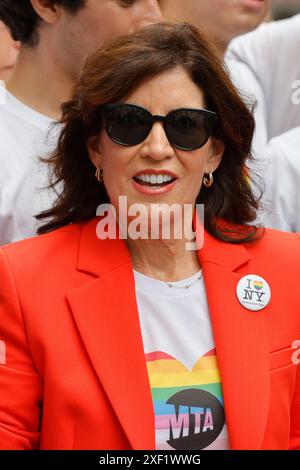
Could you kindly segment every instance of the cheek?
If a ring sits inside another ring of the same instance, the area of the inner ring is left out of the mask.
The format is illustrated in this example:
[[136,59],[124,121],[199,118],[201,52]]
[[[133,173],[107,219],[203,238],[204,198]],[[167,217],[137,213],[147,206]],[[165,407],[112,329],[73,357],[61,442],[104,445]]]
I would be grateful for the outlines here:
[[101,14],[97,11],[97,15],[90,16],[87,20],[86,25],[88,29],[84,28],[87,30],[93,32],[90,36],[92,40],[98,44],[98,47],[106,41],[122,35],[128,33],[130,28],[130,14],[124,14],[123,8],[120,12],[120,8],[118,6],[117,10],[113,9],[110,9]]
[[187,153],[181,160],[182,165],[184,166],[187,172],[191,178],[196,178],[204,172],[205,165],[208,158],[208,152],[204,150],[204,148],[190,152]]
[[195,198],[197,196],[201,188],[204,175],[204,169],[202,168],[196,172],[196,171],[192,173],[190,178],[188,187]]
[[[6,57],[7,53],[5,49],[4,49],[1,44],[0,49],[0,69],[6,66]],[[1,41],[1,37],[0,39]]]
[[66,62],[79,62],[78,67],[81,68],[84,64],[86,58],[97,50],[103,43],[107,39],[105,35],[106,29],[105,24],[102,19],[96,16],[83,12],[69,22],[68,20],[61,24],[60,35],[59,41],[57,45],[58,53]]
[[0,54],[1,66],[6,66],[8,61],[11,57],[13,53],[12,41],[6,33],[5,31],[0,34]]
[[132,156],[129,149],[117,146],[111,143],[108,139],[104,138],[101,147],[102,156],[102,160],[101,164],[104,174],[104,179],[106,186],[107,192],[110,194],[118,192],[122,194],[127,191],[128,180],[130,179],[128,175],[128,166]]
[[187,193],[197,196],[200,190],[203,178],[205,171],[205,167],[208,156],[207,152],[201,149],[193,152],[185,156],[184,163],[182,159],[182,163],[185,165],[186,174],[184,180],[186,184],[184,189]]
[[8,45],[8,58],[11,65],[15,63],[17,59],[18,53],[18,49],[15,45],[14,43],[10,42]]
[[106,39],[109,40],[116,38],[114,37],[120,37],[118,36],[129,34],[133,32],[130,22],[128,18],[125,18],[124,21],[121,21],[121,18],[115,18],[114,22],[110,25],[108,31],[107,29]]

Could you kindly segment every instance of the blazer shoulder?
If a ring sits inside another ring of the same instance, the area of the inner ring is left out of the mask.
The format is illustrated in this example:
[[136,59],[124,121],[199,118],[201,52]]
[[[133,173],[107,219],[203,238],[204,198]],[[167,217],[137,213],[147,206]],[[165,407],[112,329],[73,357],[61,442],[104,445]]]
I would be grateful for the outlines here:
[[263,256],[272,259],[282,259],[289,260],[293,264],[298,263],[300,267],[300,233],[295,233],[285,232],[273,229],[265,228],[263,236],[257,241],[251,245],[247,245],[247,249],[252,255]]
[[52,261],[61,257],[67,259],[69,254],[76,254],[80,236],[82,224],[71,224],[66,226],[45,234],[5,245],[0,248],[1,255],[5,257],[13,270],[22,271],[30,267],[32,270],[47,269],[48,264]]
[[288,248],[292,246],[296,246],[300,251],[300,233],[296,233],[288,232],[283,231],[269,228],[265,228],[265,232],[263,237],[262,238],[269,244],[274,244],[278,245],[278,243],[283,244]]

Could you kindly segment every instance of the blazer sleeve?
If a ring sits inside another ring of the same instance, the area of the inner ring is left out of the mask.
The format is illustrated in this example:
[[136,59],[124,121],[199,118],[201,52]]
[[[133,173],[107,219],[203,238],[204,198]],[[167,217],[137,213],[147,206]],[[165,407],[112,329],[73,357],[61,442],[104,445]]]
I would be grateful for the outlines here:
[[30,353],[21,310],[12,274],[6,254],[5,249],[0,249],[0,450],[25,450],[38,449],[40,435],[39,428],[42,398],[42,380],[35,367]]

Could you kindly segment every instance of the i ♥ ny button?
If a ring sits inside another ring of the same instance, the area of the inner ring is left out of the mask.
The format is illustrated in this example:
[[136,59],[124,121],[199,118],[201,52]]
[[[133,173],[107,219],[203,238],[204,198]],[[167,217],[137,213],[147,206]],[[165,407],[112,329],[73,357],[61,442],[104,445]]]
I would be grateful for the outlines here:
[[271,298],[271,291],[269,286],[267,282],[261,277],[257,275],[249,274],[240,279],[237,285],[236,292],[237,297],[241,305],[247,309],[253,311],[257,311],[261,310],[266,307],[269,303]]

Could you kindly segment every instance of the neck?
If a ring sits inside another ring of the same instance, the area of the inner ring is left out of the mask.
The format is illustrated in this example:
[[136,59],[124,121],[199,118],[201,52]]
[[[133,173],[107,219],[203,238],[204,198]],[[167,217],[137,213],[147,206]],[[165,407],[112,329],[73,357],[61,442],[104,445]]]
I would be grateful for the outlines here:
[[233,38],[226,38],[224,34],[222,37],[218,34],[214,34],[213,32],[206,32],[206,34],[209,40],[210,40],[214,47],[216,55],[220,58],[218,59],[224,60],[227,49],[230,43]]
[[51,54],[51,50],[45,47],[45,42],[41,40],[38,45],[33,48],[22,46],[17,65],[12,76],[7,84],[8,91],[15,97],[31,108],[53,119],[60,119],[60,108],[62,103],[68,99],[74,82],[57,62]]
[[216,52],[218,56],[221,60],[224,60],[225,56],[229,43],[230,42],[224,42],[218,41],[220,42],[214,41],[214,44]]
[[176,281],[191,277],[200,269],[200,265],[198,257],[197,251],[190,251],[186,250],[186,239],[178,240],[136,240],[128,239],[127,243],[131,256],[131,258],[134,269],[148,276],[164,281]]

